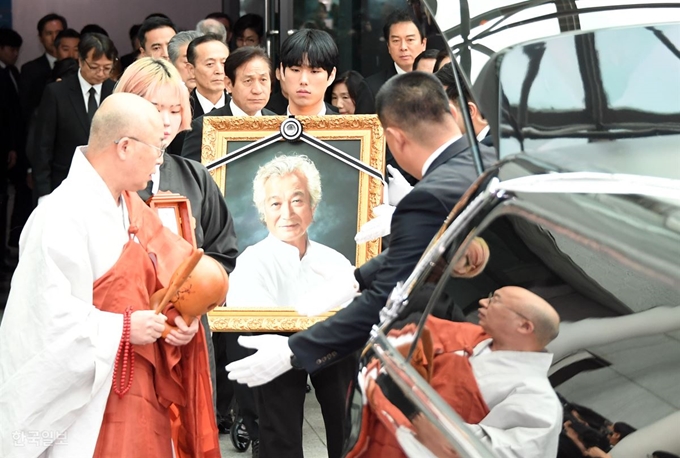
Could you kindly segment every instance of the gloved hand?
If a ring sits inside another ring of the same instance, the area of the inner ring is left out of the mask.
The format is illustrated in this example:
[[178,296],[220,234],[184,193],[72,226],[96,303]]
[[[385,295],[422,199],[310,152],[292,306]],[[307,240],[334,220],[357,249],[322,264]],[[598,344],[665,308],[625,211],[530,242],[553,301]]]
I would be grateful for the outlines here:
[[360,231],[355,236],[355,240],[358,245],[390,234],[391,228],[391,219],[396,207],[391,205],[383,204],[372,209],[375,217],[362,225]]
[[323,277],[323,282],[313,289],[302,296],[295,306],[296,311],[301,315],[310,316],[316,316],[326,312],[335,308],[346,306],[352,299],[358,295],[359,285],[354,275],[354,266],[348,265],[339,267],[325,264],[311,265],[312,270]]
[[389,176],[388,195],[389,204],[396,207],[398,204],[413,188],[410,184],[399,171],[399,170],[390,165],[387,165],[388,175]]
[[291,361],[292,352],[288,345],[288,337],[271,334],[253,336],[242,336],[238,338],[238,343],[244,347],[258,350],[255,354],[237,361],[233,362],[226,366],[228,378],[242,384],[246,384],[250,387],[264,385],[292,368]]

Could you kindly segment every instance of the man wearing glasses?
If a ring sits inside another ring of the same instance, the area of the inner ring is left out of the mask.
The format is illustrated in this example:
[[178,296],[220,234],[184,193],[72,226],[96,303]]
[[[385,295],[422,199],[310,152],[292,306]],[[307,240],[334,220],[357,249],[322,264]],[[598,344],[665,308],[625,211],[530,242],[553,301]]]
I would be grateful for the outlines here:
[[103,100],[112,93],[114,82],[108,78],[117,56],[117,52],[111,40],[105,35],[93,33],[83,36],[78,46],[78,52],[80,69],[78,73],[47,86],[38,109],[38,119],[36,125],[36,145],[31,157],[33,166],[34,194],[40,203],[41,198],[51,193],[65,178],[70,167],[75,148],[80,145],[87,144],[92,117]]

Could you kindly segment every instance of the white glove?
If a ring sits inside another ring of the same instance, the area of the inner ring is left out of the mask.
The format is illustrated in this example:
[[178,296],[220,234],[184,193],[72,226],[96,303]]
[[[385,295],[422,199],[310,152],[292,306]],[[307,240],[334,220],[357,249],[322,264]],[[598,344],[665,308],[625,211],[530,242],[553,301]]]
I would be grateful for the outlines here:
[[398,204],[413,188],[410,184],[399,171],[399,170],[388,164],[387,168],[389,176],[388,196],[389,204],[396,207]]
[[353,298],[358,295],[359,285],[354,275],[355,266],[347,265],[342,266],[323,264],[311,265],[312,270],[323,277],[324,281],[301,297],[295,306],[296,311],[301,315],[310,316],[316,316],[338,307],[343,307],[349,304]]
[[264,385],[292,368],[291,361],[292,352],[288,345],[288,337],[270,334],[255,336],[242,336],[238,338],[238,343],[244,347],[258,350],[255,354],[237,361],[233,362],[226,366],[228,378],[242,384],[246,384],[250,387]]
[[391,230],[391,219],[396,207],[391,205],[383,204],[372,209],[375,217],[362,225],[360,231],[355,236],[355,240],[358,245],[390,234]]

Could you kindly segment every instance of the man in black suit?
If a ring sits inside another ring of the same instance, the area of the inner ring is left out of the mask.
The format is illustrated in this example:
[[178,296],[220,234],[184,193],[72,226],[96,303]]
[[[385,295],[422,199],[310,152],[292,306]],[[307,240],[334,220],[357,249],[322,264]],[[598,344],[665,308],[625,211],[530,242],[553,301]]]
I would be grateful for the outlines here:
[[111,40],[105,35],[93,33],[83,36],[78,47],[80,71],[76,74],[65,78],[61,81],[49,84],[46,88],[39,108],[36,126],[36,145],[32,157],[33,162],[34,194],[39,199],[50,193],[61,183],[68,173],[76,146],[87,145],[89,135],[90,123],[95,111],[104,99],[111,94],[114,84],[109,78],[116,57],[116,50]]
[[[433,75],[418,72],[393,77],[381,88],[376,101],[377,112],[384,129],[386,140],[399,164],[408,172],[420,180],[411,191],[398,204],[392,218],[390,248],[373,264],[378,268],[372,280],[364,283],[367,288],[345,308],[330,318],[271,346],[260,345],[255,341],[243,342],[252,348],[259,347],[259,351],[252,356],[226,367],[230,377],[253,386],[263,383],[294,367],[303,369],[312,374],[335,363],[345,356],[359,349],[367,342],[372,325],[379,323],[379,313],[397,282],[406,280],[430,242],[462,195],[477,177],[467,139],[463,137],[450,110],[448,99],[441,84]],[[489,167],[495,160],[495,151],[480,146],[484,165]]]
[[177,28],[171,20],[166,17],[158,16],[151,16],[144,21],[139,28],[138,33],[140,57],[149,57],[169,60],[168,47],[169,42],[177,32]]
[[33,112],[39,105],[44,89],[50,78],[51,72],[57,59],[56,54],[56,49],[54,43],[59,32],[67,28],[67,23],[65,18],[56,14],[49,14],[40,19],[37,26],[39,34],[39,39],[46,52],[41,56],[24,64],[21,69],[20,96],[24,119],[28,122]]
[[[187,47],[187,56],[189,77],[195,79],[196,87],[190,92],[190,101],[193,119],[197,118],[214,110],[222,108],[230,101],[225,88],[224,75],[224,65],[229,55],[229,50],[216,34],[207,34],[198,37],[191,41]],[[183,131],[178,134],[168,148],[169,154],[182,155],[183,151],[183,144],[188,131]],[[197,157],[193,155],[191,158],[200,161],[200,149]]]
[[[460,99],[454,77],[452,64],[449,62],[441,67],[435,74],[445,88],[448,97],[451,103],[452,112],[461,131],[465,134],[466,130],[461,110]],[[485,119],[465,85],[463,85],[464,93],[473,128],[478,141],[483,144],[490,147],[494,146],[493,140],[487,120]]]
[[405,11],[396,11],[389,15],[383,28],[383,34],[389,54],[392,59],[393,64],[379,72],[370,76],[365,79],[374,97],[385,82],[395,75],[412,71],[414,59],[426,49],[427,40],[424,36],[423,29],[412,15]]
[[[338,50],[332,38],[327,32],[315,29],[303,29],[290,36],[283,42],[280,55],[281,61],[280,71],[281,79],[287,90],[289,102],[287,112],[293,115],[321,115],[330,114],[324,102],[325,91],[334,80],[338,58]],[[299,371],[290,371],[272,379],[258,387],[254,391],[259,418],[260,450],[263,457],[297,458],[303,455],[302,442],[303,407],[306,394],[307,373]],[[350,356],[332,367],[314,373],[311,379],[316,397],[320,404],[326,430],[326,441],[329,458],[339,458],[342,454],[343,443],[346,435],[345,412],[345,398],[352,379],[356,360]],[[261,337],[283,340],[285,349],[287,336],[269,334]],[[304,252],[301,256],[301,262],[310,262]],[[297,200],[302,199],[295,194]]]
[[12,213],[9,246],[18,246],[18,236],[32,209],[31,192],[27,185],[27,173],[28,165],[25,155],[25,126],[22,113],[19,95],[19,87],[20,75],[15,65],[23,42],[21,37],[15,30],[0,28],[0,263],[5,253],[5,238],[8,198],[7,188],[8,180],[14,185],[15,191],[14,207]]
[[201,154],[203,123],[203,117],[208,116],[273,116],[277,114],[264,108],[270,98],[273,68],[270,60],[264,50],[258,47],[242,47],[231,53],[225,62],[224,67],[226,78],[226,88],[231,96],[230,101],[223,106],[193,120],[190,131],[186,133],[181,156],[201,162]]

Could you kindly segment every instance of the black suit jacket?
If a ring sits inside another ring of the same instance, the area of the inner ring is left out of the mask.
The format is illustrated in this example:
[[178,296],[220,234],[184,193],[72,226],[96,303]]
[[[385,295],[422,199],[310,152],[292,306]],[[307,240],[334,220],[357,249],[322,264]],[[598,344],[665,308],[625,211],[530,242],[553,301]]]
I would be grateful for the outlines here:
[[[37,116],[35,132],[35,150],[31,155],[33,168],[34,188],[34,194],[39,197],[49,194],[66,178],[70,167],[75,148],[88,143],[90,124],[79,80],[77,74],[66,77],[62,81],[48,84],[42,97]],[[113,92],[114,82],[107,79],[102,85],[100,103]]]
[[[224,107],[220,108],[202,116],[193,119],[191,126],[191,130],[187,131],[183,143],[181,151],[181,156],[201,163],[201,154],[203,127],[203,120],[204,116],[233,116],[229,103],[228,101]],[[265,108],[261,110],[264,116],[275,116],[277,114]]]
[[39,57],[26,63],[21,67],[20,94],[21,103],[24,119],[27,123],[33,111],[38,108],[45,88],[51,77],[52,70],[45,54]]
[[389,67],[381,71],[366,78],[365,80],[374,98],[377,94],[379,90],[386,81],[397,74],[397,72],[393,62]]
[[[25,131],[19,93],[11,78],[20,84],[20,76],[16,67],[7,67],[5,68],[0,68],[0,153],[4,154],[11,151],[23,152],[23,146],[25,139]],[[0,165],[0,167],[4,166],[6,161]]]
[[[477,177],[467,138],[463,137],[452,144],[434,161],[423,178],[397,206],[392,218],[389,250],[380,255],[384,258],[372,262],[377,269],[369,281],[362,282],[368,287],[347,307],[328,319],[290,337],[289,345],[295,356],[297,363],[309,372],[313,373],[361,348],[367,341],[372,326],[379,322],[379,313],[397,282],[405,280],[413,270],[424,251],[462,195]],[[485,167],[495,163],[495,151],[480,145]]]

